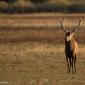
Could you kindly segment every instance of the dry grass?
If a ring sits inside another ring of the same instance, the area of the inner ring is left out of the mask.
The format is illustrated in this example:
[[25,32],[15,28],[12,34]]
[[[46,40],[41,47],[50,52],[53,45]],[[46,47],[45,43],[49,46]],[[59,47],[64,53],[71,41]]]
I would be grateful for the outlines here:
[[[85,30],[82,25],[80,29],[76,34],[76,39],[78,40],[79,44],[79,52],[77,62],[77,74],[67,74],[66,69],[67,71],[66,64],[66,63],[64,51],[64,44],[63,46],[64,40],[64,35],[59,26],[58,26],[57,30],[56,28],[52,26],[51,28],[50,26],[46,28],[44,27],[46,26],[40,27],[29,27],[29,23],[27,26],[27,28],[24,24],[26,21],[26,23],[31,22],[31,24],[34,24],[36,20],[37,23],[40,22],[44,25],[45,23],[48,25],[52,22],[52,23],[56,23],[56,19],[52,18],[40,19],[34,18],[31,19],[27,18],[27,19],[23,17],[22,19],[18,18],[15,18],[14,19],[10,17],[10,19],[8,18],[5,19],[5,18],[0,19],[0,23],[3,25],[1,29],[0,27],[0,83],[4,81],[5,81],[9,82],[5,85],[85,85],[85,76],[84,78],[85,72],[85,59],[84,55],[85,51],[85,47],[84,42],[85,44],[85,39],[84,32],[85,34]],[[19,27],[20,21],[22,22],[23,26]],[[66,21],[65,23],[69,20],[70,22],[71,18],[70,16]],[[57,16],[57,19],[60,19],[60,16]],[[11,25],[17,25],[15,24],[19,25],[15,27]],[[83,22],[84,20],[83,16],[82,16]],[[12,21],[12,22],[10,21],[11,19]],[[10,27],[7,26],[10,25]],[[80,15],[79,17],[81,18]],[[76,19],[78,18],[77,16]],[[84,26],[84,21],[83,24]],[[67,15],[66,17],[68,17]],[[18,17],[19,15],[18,16],[16,15]],[[20,16],[21,18],[21,15]],[[72,19],[73,21],[73,18]]]
[[[64,34],[62,30],[61,31],[60,27],[56,29],[57,28],[33,28],[23,27],[25,28],[21,27],[8,28],[4,27],[6,28],[0,28],[0,43],[4,43],[11,42],[11,43],[18,42],[16,43],[21,42],[43,42],[48,43],[46,42],[53,43],[57,43],[55,44],[60,43],[64,43]],[[76,39],[78,42],[79,43],[83,43],[84,45],[85,41],[85,35],[84,37],[85,29],[84,28],[80,28],[76,33],[75,35]]]
[[0,76],[0,81],[6,81],[9,83],[6,85],[69,85],[84,85],[85,83],[85,77],[83,76],[85,73],[84,67],[85,61],[84,52],[85,46],[80,45],[80,49],[81,51],[79,52],[77,66],[77,74],[73,75],[74,74],[67,74],[66,71],[66,64],[64,52],[64,46],[59,44],[55,44],[35,43],[30,42],[32,43],[26,43],[4,44],[0,44]]
[[25,26],[33,26],[31,25],[36,26],[40,24],[42,25],[40,26],[44,25],[45,26],[49,26],[50,24],[54,26],[58,25],[59,23],[60,18],[61,20],[61,16],[65,18],[66,22],[65,23],[69,21],[67,20],[71,21],[71,23],[74,21],[78,20],[78,17],[80,20],[80,17],[83,21],[84,23],[85,21],[85,14],[59,14],[53,13],[49,14],[51,13],[44,14],[46,13],[42,13],[38,14],[27,14],[17,15],[19,14],[13,15],[8,15],[10,14],[6,15],[2,15],[1,13],[0,18],[0,23],[1,25],[0,26],[4,26],[2,25],[9,26],[13,26],[11,27],[16,26],[22,26],[20,27]]
[[[0,15],[3,17],[0,17],[0,42],[19,42],[23,41],[24,42],[28,41],[41,42],[47,42],[60,43],[64,42],[63,40],[64,36],[63,38],[64,35],[60,28],[60,20],[62,15],[65,19],[64,26],[65,27],[68,29],[68,27],[72,27],[77,24],[77,20],[80,19],[82,19],[82,23],[80,29],[76,34],[77,35],[76,37],[78,41],[78,42],[83,43],[85,43],[85,38],[84,34],[85,28],[84,30],[85,22],[85,15],[83,14],[71,14],[73,15],[69,14],[70,15],[64,14],[57,14],[54,13],[50,14],[31,14],[25,15],[27,14],[21,15]],[[62,35],[62,38],[60,38],[60,35]],[[72,30],[71,28],[70,30]]]

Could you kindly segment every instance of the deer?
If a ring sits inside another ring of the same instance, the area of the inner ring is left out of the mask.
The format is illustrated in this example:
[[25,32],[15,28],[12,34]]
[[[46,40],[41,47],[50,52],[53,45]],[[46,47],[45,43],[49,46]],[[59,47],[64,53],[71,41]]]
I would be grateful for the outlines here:
[[76,73],[76,63],[78,51],[78,45],[75,39],[74,38],[75,31],[78,30],[79,27],[81,23],[81,19],[78,20],[78,23],[76,27],[72,27],[74,28],[70,31],[67,30],[63,28],[63,23],[64,19],[63,18],[60,22],[61,26],[61,29],[64,31],[65,35],[65,39],[64,37],[65,41],[65,53],[67,65],[67,73],[73,72],[71,73]]

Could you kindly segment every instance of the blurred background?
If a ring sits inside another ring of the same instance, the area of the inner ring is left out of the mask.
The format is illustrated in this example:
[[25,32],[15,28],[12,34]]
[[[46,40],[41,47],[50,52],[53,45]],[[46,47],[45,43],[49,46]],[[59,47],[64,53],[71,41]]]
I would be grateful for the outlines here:
[[46,13],[47,12],[52,12],[67,13],[84,13],[85,11],[85,0],[0,0],[0,12],[3,13],[34,13],[39,12],[37,13],[44,12]]

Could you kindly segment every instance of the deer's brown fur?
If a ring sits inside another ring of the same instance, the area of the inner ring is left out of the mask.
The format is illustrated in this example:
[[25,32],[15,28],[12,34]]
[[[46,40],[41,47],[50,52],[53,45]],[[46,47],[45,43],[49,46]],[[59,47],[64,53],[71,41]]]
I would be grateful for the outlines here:
[[62,28],[64,27],[62,25],[63,21],[61,21],[61,28],[64,30],[65,33],[65,52],[67,63],[68,71],[67,71],[69,74],[72,68],[72,73],[76,73],[76,59],[78,51],[78,45],[74,38],[74,33],[75,31],[80,25],[81,20],[79,20],[79,24],[77,28],[73,29],[73,31],[69,32],[71,31],[66,31],[66,30]]

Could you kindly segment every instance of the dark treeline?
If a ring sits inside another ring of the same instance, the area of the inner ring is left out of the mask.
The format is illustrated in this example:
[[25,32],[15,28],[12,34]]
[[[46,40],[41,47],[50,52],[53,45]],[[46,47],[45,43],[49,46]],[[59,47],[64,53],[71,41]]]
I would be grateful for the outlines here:
[[77,3],[69,5],[64,3],[56,3],[58,2],[54,3],[49,2],[49,0],[0,0],[0,12],[3,13],[28,13],[43,12],[55,12],[70,13],[84,13],[85,11],[85,5],[83,4],[75,4]]

